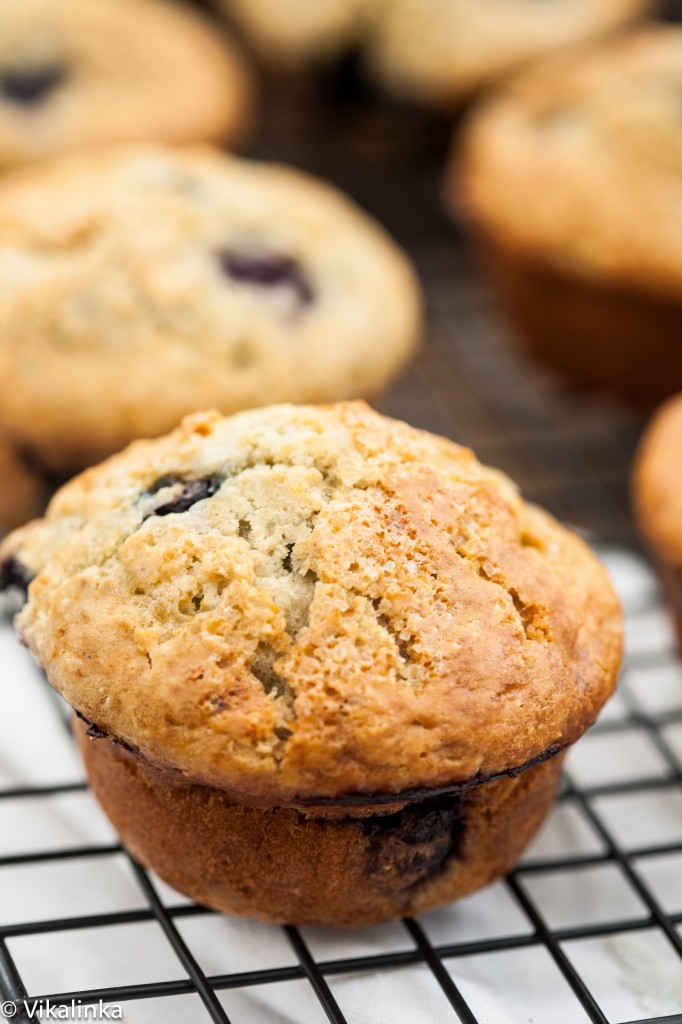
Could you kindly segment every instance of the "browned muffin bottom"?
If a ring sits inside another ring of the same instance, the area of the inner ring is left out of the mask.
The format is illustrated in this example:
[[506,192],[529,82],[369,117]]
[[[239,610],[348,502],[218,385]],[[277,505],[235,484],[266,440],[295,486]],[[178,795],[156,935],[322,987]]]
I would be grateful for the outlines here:
[[236,802],[224,790],[192,783],[159,768],[127,749],[81,721],[74,726],[91,788],[131,853],[177,890],[220,911],[259,918],[274,923],[362,926],[420,912],[463,897],[506,874],[514,865],[552,807],[564,756],[552,750],[535,764],[492,781],[473,780],[439,793],[403,801],[403,795],[386,794],[387,807],[361,806],[354,799],[323,808],[252,807]]
[[682,298],[662,297],[629,286],[576,279],[573,275],[533,257],[524,258],[488,235],[480,234],[478,240],[482,260],[506,314],[527,351],[575,385],[624,397],[635,405],[648,408],[682,385]]

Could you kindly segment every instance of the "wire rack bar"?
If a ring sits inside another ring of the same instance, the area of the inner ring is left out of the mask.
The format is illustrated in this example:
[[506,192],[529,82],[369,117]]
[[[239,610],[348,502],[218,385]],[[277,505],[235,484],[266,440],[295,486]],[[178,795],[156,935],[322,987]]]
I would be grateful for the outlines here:
[[462,1024],[477,1024],[476,1018],[451,976],[445,967],[437,951],[430,943],[424,931],[416,921],[407,917],[404,921],[405,926],[415,941],[427,964],[434,975],[446,997],[457,1014]]
[[207,978],[174,925],[171,917],[164,906],[146,872],[132,856],[128,855],[139,884],[146,896],[157,920],[176,955],[186,970],[212,1020],[217,1024],[230,1024],[229,1019]]
[[310,951],[298,928],[291,926],[285,926],[284,931],[297,957],[305,975],[319,1000],[331,1024],[347,1024],[346,1020],[321,971]]
[[506,880],[509,888],[535,928],[536,932],[566,980],[579,1000],[593,1024],[609,1024],[608,1019],[585,983],[562,950],[556,935],[547,927],[542,916],[534,903],[512,874]]

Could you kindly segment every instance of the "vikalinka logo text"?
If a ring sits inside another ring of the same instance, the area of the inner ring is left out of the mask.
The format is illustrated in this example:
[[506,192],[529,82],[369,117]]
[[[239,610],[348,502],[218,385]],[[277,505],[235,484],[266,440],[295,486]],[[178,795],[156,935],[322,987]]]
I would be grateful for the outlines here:
[[7,1020],[20,1014],[30,1020],[41,1021],[60,1020],[93,1021],[123,1020],[123,1015],[121,1005],[105,1004],[101,1000],[97,1003],[83,1003],[79,1000],[73,1000],[68,1003],[53,1004],[48,1000],[25,1000],[21,1002],[5,1001],[0,1006],[0,1014]]

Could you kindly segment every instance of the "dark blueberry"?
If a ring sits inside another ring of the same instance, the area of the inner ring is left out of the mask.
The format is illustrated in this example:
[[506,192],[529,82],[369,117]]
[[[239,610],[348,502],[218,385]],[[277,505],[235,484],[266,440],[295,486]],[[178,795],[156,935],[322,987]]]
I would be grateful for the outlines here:
[[28,594],[28,587],[34,577],[25,566],[23,566],[15,556],[9,556],[0,563],[0,591],[14,589],[20,592],[23,596],[25,601]]
[[224,252],[220,254],[220,262],[225,274],[235,281],[261,287],[287,287],[295,293],[301,305],[309,305],[314,299],[313,290],[299,262],[292,257],[276,252],[261,251],[248,254],[244,253]]
[[96,739],[101,739],[108,738],[109,734],[93,723],[78,711],[79,710],[74,709],[76,717],[82,721],[87,727],[86,733],[89,738]]
[[187,479],[180,477],[165,476],[156,481],[149,490],[148,494],[154,494],[165,488],[171,487],[175,488],[175,494],[171,499],[158,507],[150,514],[159,516],[163,516],[174,513],[181,513],[185,512],[198,502],[214,495],[219,489],[224,479],[216,474],[208,477],[196,479]]
[[165,475],[160,478],[148,489],[147,494],[153,495],[154,494],[165,488],[174,486],[182,482],[184,482],[182,478],[175,475]]
[[292,555],[294,544],[286,544],[286,552],[285,556],[283,560],[283,568],[285,572],[290,573],[293,571],[292,560]]
[[458,855],[466,824],[466,815],[462,798],[452,797],[431,797],[391,815],[371,817],[362,822],[361,827],[370,840],[368,867],[370,873],[381,873],[388,870],[397,871],[404,877],[406,886],[412,885],[438,872],[449,858]]
[[31,105],[40,103],[60,85],[66,77],[66,70],[62,65],[55,64],[40,66],[8,69],[0,74],[0,94],[5,101],[23,105]]

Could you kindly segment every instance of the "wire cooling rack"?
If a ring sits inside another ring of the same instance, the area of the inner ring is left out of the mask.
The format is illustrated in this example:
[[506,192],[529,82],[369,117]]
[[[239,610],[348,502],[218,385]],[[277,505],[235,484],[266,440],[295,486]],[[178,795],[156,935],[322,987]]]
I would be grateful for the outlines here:
[[510,339],[478,274],[470,249],[440,211],[437,197],[444,138],[441,124],[418,128],[403,111],[318,106],[301,86],[290,85],[294,98],[273,106],[257,154],[289,160],[334,179],[377,215],[413,254],[426,286],[430,337],[418,361],[381,405],[385,411],[473,446],[481,458],[511,473],[528,496],[587,533],[612,569],[628,613],[628,654],[618,695],[572,754],[556,811],[519,868],[504,881],[461,904],[388,926],[351,932],[271,927],[226,918],[187,902],[127,856],[90,798],[67,736],[63,711],[3,626],[0,636],[0,991],[22,1016],[24,1002],[57,1006],[119,1004],[126,1021],[251,1024],[320,1021],[339,1023],[460,1021],[464,1024],[571,1022],[682,1024],[682,670],[656,584],[640,549],[628,511],[627,484],[630,461],[642,424],[637,417],[606,400],[573,395],[542,370],[526,361]]

